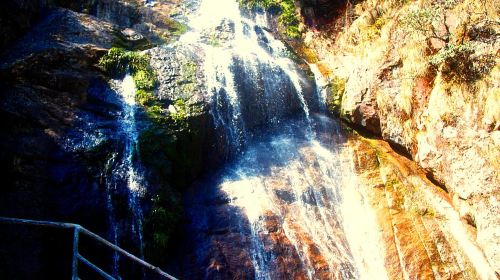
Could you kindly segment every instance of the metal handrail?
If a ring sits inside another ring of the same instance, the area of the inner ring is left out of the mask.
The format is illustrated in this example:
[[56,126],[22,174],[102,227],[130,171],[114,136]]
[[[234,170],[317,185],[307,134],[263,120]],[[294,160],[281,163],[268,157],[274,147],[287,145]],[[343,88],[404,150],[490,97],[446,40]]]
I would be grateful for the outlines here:
[[77,224],[47,221],[43,221],[24,219],[0,217],[0,223],[20,224],[50,227],[73,229],[73,245],[72,268],[72,280],[78,280],[78,263],[81,262],[86,265],[104,278],[110,280],[116,280],[116,279],[92,263],[81,255],[78,250],[79,238],[81,233],[106,246],[144,267],[166,279],[175,280],[178,279],[163,271],[158,267],[154,266],[139,258],[129,253],[123,249],[96,234]]

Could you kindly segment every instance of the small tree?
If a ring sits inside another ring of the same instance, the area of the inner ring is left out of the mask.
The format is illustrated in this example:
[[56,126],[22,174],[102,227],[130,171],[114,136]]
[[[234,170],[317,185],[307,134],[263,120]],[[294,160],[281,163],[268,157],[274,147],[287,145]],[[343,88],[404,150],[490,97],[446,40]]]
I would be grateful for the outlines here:
[[446,24],[446,13],[445,8],[438,4],[434,4],[429,7],[425,8],[415,8],[411,10],[408,14],[403,17],[402,21],[403,25],[408,31],[413,32],[417,32],[423,35],[428,39],[433,38],[441,41],[446,44],[449,42],[450,33],[447,25]]

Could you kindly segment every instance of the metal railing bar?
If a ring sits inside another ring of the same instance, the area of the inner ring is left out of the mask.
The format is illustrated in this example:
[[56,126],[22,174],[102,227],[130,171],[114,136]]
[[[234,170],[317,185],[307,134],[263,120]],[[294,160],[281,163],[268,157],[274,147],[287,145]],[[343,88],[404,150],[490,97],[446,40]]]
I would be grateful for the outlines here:
[[93,269],[95,271],[104,278],[108,280],[115,280],[117,279],[113,277],[95,265],[82,256],[83,255],[78,254],[77,258],[86,265]]
[[78,254],[79,236],[79,227],[75,227],[74,229],[73,238],[73,243],[72,270],[72,279],[74,280],[78,280],[78,258],[79,252]]
[[74,228],[78,226],[77,224],[67,223],[56,222],[44,221],[21,219],[12,218],[0,217],[0,222],[28,225],[35,225],[51,227],[62,228]]
[[103,238],[96,234],[87,230],[86,228],[80,227],[80,231],[84,234],[94,239],[95,240],[100,242],[111,248],[117,252],[139,264],[167,278],[168,279],[172,280],[176,280],[178,279],[174,277],[163,271],[159,268],[150,264],[139,258],[131,254],[119,247]]
[[79,235],[82,233],[105,245],[142,266],[170,280],[178,280],[178,279],[163,271],[158,267],[154,266],[139,258],[131,254],[114,244],[96,234],[77,224],[34,220],[2,217],[1,217],[0,218],[0,222],[7,223],[29,225],[34,225],[52,227],[74,229],[74,233],[73,240],[74,244],[73,249],[73,266],[72,275],[73,279],[78,279],[77,272],[78,260],[80,260],[86,264],[91,266],[91,268],[104,272],[81,256],[78,252]]

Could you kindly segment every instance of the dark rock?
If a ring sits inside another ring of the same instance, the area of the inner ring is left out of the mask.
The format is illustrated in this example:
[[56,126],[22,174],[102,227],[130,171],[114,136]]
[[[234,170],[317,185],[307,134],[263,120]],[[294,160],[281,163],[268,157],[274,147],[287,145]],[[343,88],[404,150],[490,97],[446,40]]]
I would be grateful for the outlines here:
[[284,190],[276,190],[274,191],[277,197],[287,203],[292,203],[296,201],[296,200],[295,196],[291,192]]
[[[72,222],[80,224],[106,237],[108,226],[106,215],[107,210],[104,181],[102,177],[107,158],[119,147],[112,135],[119,102],[114,92],[107,86],[104,78],[95,66],[103,48],[111,45],[111,25],[97,22],[94,18],[58,8],[53,11],[31,32],[17,43],[1,60],[0,81],[3,91],[0,96],[1,136],[0,145],[2,152],[0,163],[5,172],[0,197],[0,216]],[[48,271],[29,270],[33,264],[20,259],[12,258],[10,263],[1,263],[2,277],[17,278],[10,273],[18,273],[12,269],[22,262],[25,273],[36,273],[25,278],[43,278]],[[32,250],[39,251],[49,270],[52,266],[49,262],[59,260],[54,256],[59,253],[43,246],[37,247]],[[57,245],[67,249],[71,247],[71,241]],[[20,238],[30,238],[29,231],[21,233]]]

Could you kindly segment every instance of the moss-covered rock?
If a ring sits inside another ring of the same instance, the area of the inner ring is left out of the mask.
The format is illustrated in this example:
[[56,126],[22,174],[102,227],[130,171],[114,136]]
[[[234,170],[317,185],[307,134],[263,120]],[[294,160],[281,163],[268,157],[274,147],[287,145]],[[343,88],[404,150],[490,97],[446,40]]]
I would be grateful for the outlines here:
[[346,80],[335,76],[329,86],[329,91],[327,97],[327,107],[330,113],[335,114],[333,115],[340,116],[341,111],[342,99],[342,98],[345,92],[345,86]]
[[127,36],[124,35],[123,32],[117,31],[115,31],[114,34],[113,46],[119,48],[125,49],[131,51],[139,51],[148,49],[152,47],[153,45],[149,40],[144,37],[140,36],[140,38],[138,39],[132,40]]
[[[189,119],[192,108],[188,106],[185,100],[181,98],[174,100],[162,100],[154,92],[158,83],[155,72],[150,65],[150,59],[147,55],[118,48],[112,48],[100,59],[99,64],[104,71],[110,76],[118,76],[123,75],[128,71],[132,76],[137,87],[136,100],[139,106],[138,111],[146,128],[141,131],[138,138],[138,155],[140,161],[147,171],[146,175],[154,193],[150,210],[145,212],[145,220],[144,227],[145,233],[146,255],[148,259],[158,263],[163,263],[166,257],[165,253],[182,217],[182,206],[180,202],[180,191],[193,177],[193,166],[199,163],[200,157],[193,145],[199,145],[197,138],[190,129]],[[186,92],[192,90],[197,66],[193,63],[183,64],[182,73],[178,85]]]

